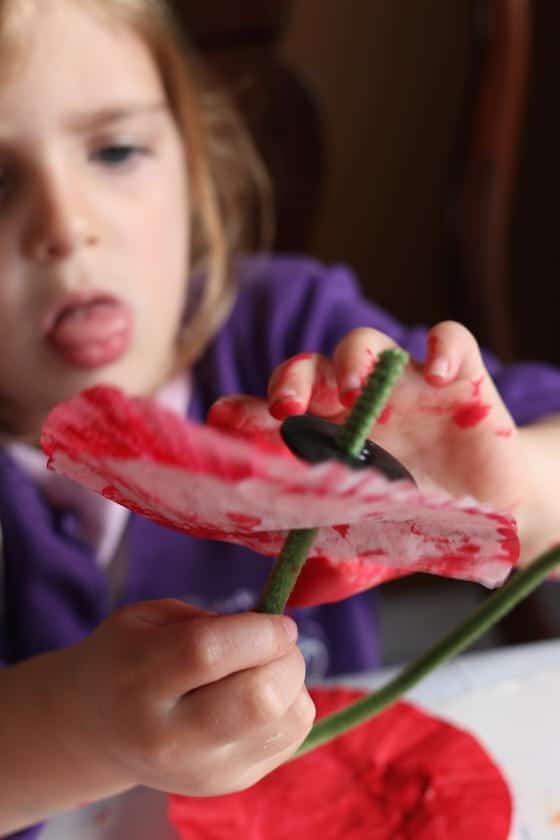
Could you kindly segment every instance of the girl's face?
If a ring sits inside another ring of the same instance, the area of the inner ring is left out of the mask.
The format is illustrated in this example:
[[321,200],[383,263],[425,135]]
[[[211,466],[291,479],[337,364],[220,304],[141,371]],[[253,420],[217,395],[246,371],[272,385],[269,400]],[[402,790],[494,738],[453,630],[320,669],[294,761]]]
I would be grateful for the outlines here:
[[133,394],[148,393],[164,379],[172,360],[184,302],[189,251],[187,181],[183,145],[167,102],[159,74],[147,46],[129,29],[104,21],[71,0],[40,2],[29,24],[18,65],[0,80],[0,424],[15,434],[36,434],[48,408],[85,387],[101,382],[113,384]]

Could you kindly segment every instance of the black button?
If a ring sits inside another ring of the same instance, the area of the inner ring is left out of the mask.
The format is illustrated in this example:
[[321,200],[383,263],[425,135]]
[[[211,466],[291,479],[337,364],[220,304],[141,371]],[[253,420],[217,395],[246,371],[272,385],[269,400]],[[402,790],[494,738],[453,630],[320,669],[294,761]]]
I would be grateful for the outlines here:
[[335,459],[344,463],[354,469],[373,467],[379,470],[390,480],[407,479],[415,483],[411,474],[398,460],[387,451],[371,441],[366,442],[359,456],[349,456],[340,451],[336,443],[336,438],[340,429],[338,425],[330,421],[310,415],[293,415],[283,421],[280,429],[283,440],[293,453],[309,463],[318,463]]

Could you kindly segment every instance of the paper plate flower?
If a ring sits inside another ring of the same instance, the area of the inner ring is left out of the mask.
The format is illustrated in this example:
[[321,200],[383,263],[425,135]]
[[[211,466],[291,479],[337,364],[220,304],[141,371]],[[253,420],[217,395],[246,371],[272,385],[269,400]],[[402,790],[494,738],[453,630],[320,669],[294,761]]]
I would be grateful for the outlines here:
[[251,440],[225,430],[188,422],[151,399],[129,398],[113,387],[97,386],[56,407],[47,418],[41,441],[52,469],[163,525],[200,537],[239,543],[266,555],[278,555],[289,530],[319,527],[309,558],[290,601],[293,606],[339,600],[395,576],[421,571],[476,581],[491,587],[501,584],[518,559],[519,545],[513,518],[467,499],[455,499],[442,492],[422,492],[409,481],[392,482],[375,469],[356,471],[334,461],[311,466],[299,460],[268,430],[254,429]]
[[[485,750],[472,735],[448,723],[430,716],[412,704],[400,702],[361,726],[279,768],[251,788],[236,794],[209,798],[169,797],[169,817],[180,838],[187,840],[218,840],[222,838],[260,840],[307,840],[311,838],[361,840],[461,840],[507,840],[512,818],[512,799],[505,779]],[[362,696],[360,692],[338,689],[316,689],[311,691],[320,717],[337,710]]]

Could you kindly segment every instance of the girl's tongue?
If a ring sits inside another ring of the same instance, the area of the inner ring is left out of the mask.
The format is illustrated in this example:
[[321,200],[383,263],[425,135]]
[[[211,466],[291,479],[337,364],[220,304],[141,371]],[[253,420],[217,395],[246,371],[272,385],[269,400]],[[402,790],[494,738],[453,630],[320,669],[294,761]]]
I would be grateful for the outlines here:
[[48,336],[49,341],[59,355],[67,362],[77,367],[94,368],[114,362],[124,354],[128,348],[131,340],[133,323],[132,314],[128,306],[117,300],[95,300],[91,302],[70,306],[61,313]]

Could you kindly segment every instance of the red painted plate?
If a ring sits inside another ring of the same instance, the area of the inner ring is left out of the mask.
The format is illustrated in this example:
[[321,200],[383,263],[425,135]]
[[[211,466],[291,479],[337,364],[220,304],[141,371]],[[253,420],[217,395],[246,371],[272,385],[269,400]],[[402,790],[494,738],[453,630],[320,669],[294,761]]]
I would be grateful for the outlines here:
[[443,492],[423,492],[407,481],[391,482],[375,470],[352,471],[336,461],[312,466],[296,459],[270,431],[255,432],[251,440],[223,430],[189,422],[152,400],[128,398],[116,389],[99,385],[56,407],[46,420],[41,441],[52,469],[161,524],[200,537],[240,543],[266,555],[277,555],[290,528],[320,528],[308,561],[291,600],[292,606],[340,600],[388,579],[417,571],[476,581],[491,587],[501,584],[518,560],[519,544],[513,518],[467,498],[456,499]]
[[[507,840],[512,820],[512,798],[506,781],[491,757],[471,734],[425,713],[412,704],[399,702],[367,722],[300,758],[282,766],[248,790],[220,797],[198,798],[170,796],[169,817],[181,840],[310,840],[317,838],[324,840],[479,840]],[[317,689],[312,691],[319,717],[342,708],[363,694],[357,691]]]

